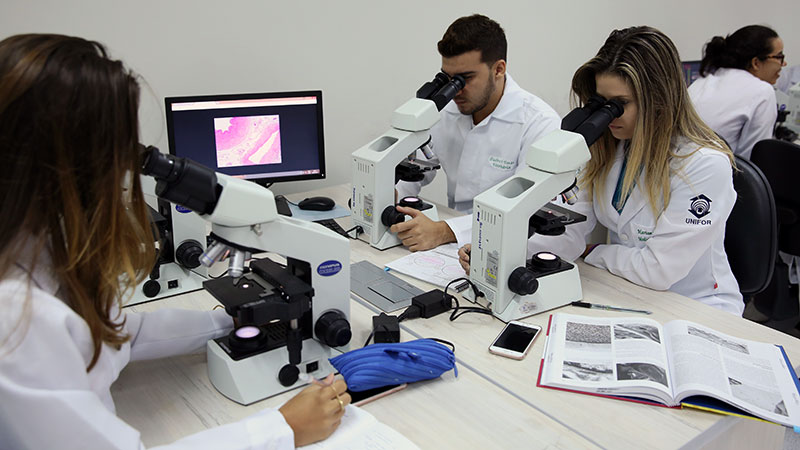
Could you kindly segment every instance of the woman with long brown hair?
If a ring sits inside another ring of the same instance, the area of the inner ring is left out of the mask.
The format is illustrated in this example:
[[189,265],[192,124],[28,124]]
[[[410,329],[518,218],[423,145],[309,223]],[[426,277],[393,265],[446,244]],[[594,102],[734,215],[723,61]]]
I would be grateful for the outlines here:
[[[670,290],[738,315],[742,313],[744,305],[724,250],[725,223],[736,199],[732,181],[733,155],[726,145],[700,119],[691,104],[682,77],[678,52],[670,39],[658,30],[642,26],[613,31],[595,56],[576,71],[572,81],[572,92],[578,104],[585,104],[592,95],[618,100],[624,107],[623,114],[611,122],[605,134],[590,147],[591,159],[580,173],[578,202],[573,209],[587,217],[585,222],[566,227],[566,233],[556,237],[535,235],[528,242],[528,255],[540,251],[551,251],[571,261],[582,255],[587,263],[606,269],[637,284],[658,290]],[[609,230],[609,243],[587,245],[586,239],[598,221]],[[462,266],[468,267],[468,248],[460,251]]]
[[[59,35],[30,34],[9,37],[0,44],[0,308],[0,446],[11,448],[143,448],[137,431],[116,417],[110,386],[130,359],[157,358],[200,350],[208,340],[229,332],[233,320],[223,311],[166,310],[140,314],[121,311],[121,302],[153,266],[152,236],[141,188],[138,125],[139,86],[136,76],[119,61],[111,59],[100,43]],[[341,380],[325,387],[312,385],[278,409],[267,409],[247,419],[184,438],[178,444],[201,448],[288,448],[326,438],[338,425],[344,409],[335,394],[347,388]]]

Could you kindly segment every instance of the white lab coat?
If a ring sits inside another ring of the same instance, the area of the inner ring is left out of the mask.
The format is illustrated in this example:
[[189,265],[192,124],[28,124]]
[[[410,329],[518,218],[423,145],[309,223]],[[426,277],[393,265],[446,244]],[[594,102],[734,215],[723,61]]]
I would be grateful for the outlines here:
[[[587,216],[587,221],[566,227],[565,234],[558,236],[535,235],[528,240],[528,256],[540,251],[551,251],[570,261],[577,258],[585,251],[586,239],[598,221],[609,230],[609,244],[597,246],[585,259],[586,263],[605,269],[634,283],[656,290],[670,290],[731,313],[741,316],[744,306],[737,282],[730,268],[724,248],[725,224],[737,197],[732,181],[732,169],[728,158],[721,152],[704,148],[685,159],[676,158],[673,162],[674,171],[670,178],[670,201],[665,210],[659,217],[655,217],[647,201],[646,193],[642,191],[643,181],[641,176],[620,214],[611,204],[624,156],[623,146],[620,142],[615,160],[606,180],[604,192],[596,192],[591,201],[585,199],[584,191],[579,192],[577,203],[569,208]],[[689,210],[700,194],[708,200],[709,208],[698,216]],[[678,154],[689,154],[698,146],[683,139],[678,148]]]
[[[561,119],[549,105],[536,96],[520,88],[510,75],[506,74],[504,91],[500,101],[494,111],[477,125],[473,125],[472,116],[461,114],[453,101],[442,110],[440,121],[431,129],[431,147],[436,156],[433,161],[440,164],[447,177],[447,194],[449,207],[470,215],[474,197],[514,174],[520,167],[524,167],[528,146],[539,138],[560,127]],[[431,173],[421,182],[407,182],[401,181],[397,183],[398,198],[418,195],[422,186],[431,182],[436,173]],[[424,155],[418,151],[417,158],[424,159]],[[455,232],[460,227],[451,225]]]
[[772,138],[777,116],[777,102],[774,87],[745,70],[728,68],[719,68],[714,73],[698,79],[689,86],[688,91],[695,108],[702,119],[719,135],[726,141],[734,153],[749,160],[754,144],[762,140]]
[[[104,344],[96,365],[87,373],[86,368],[94,352],[87,323],[59,298],[58,284],[50,272],[47,257],[40,257],[30,283],[25,261],[18,262],[12,273],[0,282],[0,341],[11,333],[10,338],[0,350],[0,449],[144,449],[139,432],[116,416],[110,387],[129,360],[152,359],[197,351],[203,348],[208,340],[223,335],[232,329],[232,319],[222,310],[210,311],[164,310],[148,313],[122,312],[126,318],[125,331],[133,337],[118,350]],[[158,448],[183,449],[239,449],[294,448],[293,432],[277,409],[267,409],[238,422],[210,429],[181,439],[171,445]],[[26,300],[30,309],[23,313]],[[15,330],[22,316],[23,325]]]

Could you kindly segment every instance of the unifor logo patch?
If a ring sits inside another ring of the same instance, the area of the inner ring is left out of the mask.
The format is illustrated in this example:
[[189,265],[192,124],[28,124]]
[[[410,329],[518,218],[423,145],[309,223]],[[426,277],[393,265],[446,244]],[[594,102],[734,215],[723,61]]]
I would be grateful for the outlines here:
[[690,207],[689,211],[698,219],[702,218],[710,213],[710,203],[713,201],[704,195],[702,194],[690,199]]

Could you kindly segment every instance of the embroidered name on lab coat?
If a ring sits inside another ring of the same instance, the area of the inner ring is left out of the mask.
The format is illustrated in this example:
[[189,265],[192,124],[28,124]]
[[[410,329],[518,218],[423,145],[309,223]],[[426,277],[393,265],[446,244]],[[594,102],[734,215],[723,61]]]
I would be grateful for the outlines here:
[[643,242],[647,241],[650,237],[652,237],[653,232],[652,231],[644,230],[640,228],[637,228],[637,230],[638,240]]
[[489,156],[489,162],[492,167],[502,170],[510,170],[513,168],[514,162],[493,156]]
[[690,199],[690,207],[688,211],[692,213],[697,219],[687,218],[685,219],[687,224],[702,225],[711,225],[712,221],[709,219],[702,219],[710,213],[710,205],[712,200],[703,194]]

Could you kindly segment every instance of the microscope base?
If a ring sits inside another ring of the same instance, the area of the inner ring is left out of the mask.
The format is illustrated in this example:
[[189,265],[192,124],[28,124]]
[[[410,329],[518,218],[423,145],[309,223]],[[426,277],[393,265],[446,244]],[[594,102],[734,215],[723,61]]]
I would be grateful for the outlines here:
[[[288,363],[288,353],[285,347],[278,348],[247,358],[237,361],[232,360],[224,350],[213,340],[209,340],[207,344],[208,375],[211,382],[218,391],[228,398],[242,405],[248,405],[258,401],[302,386],[307,383],[299,380],[290,386],[283,386],[278,379],[278,373],[282,367]],[[308,373],[316,378],[320,379],[336,371],[328,360],[332,356],[332,349],[312,339],[303,340],[302,360],[298,367],[301,372],[306,372],[306,364],[317,363],[317,369]]]
[[[379,250],[383,250],[397,246],[402,245],[402,241],[393,233],[387,229],[383,234],[377,243],[371,243],[371,245]],[[436,206],[431,204],[431,207],[422,211],[422,213],[432,220],[437,221],[439,220],[438,213]],[[410,216],[406,216],[407,221]]]
[[[582,290],[578,267],[574,265],[571,269],[537,278],[539,286],[535,293],[527,296],[520,296],[514,293],[511,300],[505,308],[498,312],[498,301],[492,301],[493,314],[504,322],[520,319],[554,309],[582,299]],[[468,290],[463,296],[474,302],[472,291]]]
[[156,300],[188,292],[199,290],[203,288],[202,283],[207,279],[193,271],[182,267],[174,263],[169,263],[161,265],[160,272],[160,277],[157,281],[160,286],[160,290],[158,294],[152,297],[146,296],[143,291],[143,286],[146,280],[136,286],[131,300],[124,305],[129,306],[137,304]]

